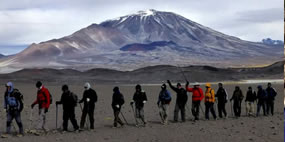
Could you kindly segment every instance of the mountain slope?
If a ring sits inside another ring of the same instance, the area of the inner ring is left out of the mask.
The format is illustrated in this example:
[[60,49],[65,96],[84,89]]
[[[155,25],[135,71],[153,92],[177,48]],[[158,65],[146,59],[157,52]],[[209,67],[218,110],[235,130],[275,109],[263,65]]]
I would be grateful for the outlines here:
[[55,39],[37,44],[33,44],[28,48],[22,52],[12,57],[0,61],[0,67],[26,68],[39,67],[62,68],[71,68],[81,70],[85,70],[96,67],[99,68],[108,68],[120,70],[130,70],[153,65],[175,65],[179,64],[184,65],[196,64],[209,65],[222,67],[237,66],[250,66],[270,64],[273,62],[282,60],[283,54],[283,46],[278,47],[254,42],[245,41],[235,37],[224,34],[199,24],[174,13],[151,10],[147,10],[103,22],[99,24],[93,24],[76,32],[71,35],[59,39]]

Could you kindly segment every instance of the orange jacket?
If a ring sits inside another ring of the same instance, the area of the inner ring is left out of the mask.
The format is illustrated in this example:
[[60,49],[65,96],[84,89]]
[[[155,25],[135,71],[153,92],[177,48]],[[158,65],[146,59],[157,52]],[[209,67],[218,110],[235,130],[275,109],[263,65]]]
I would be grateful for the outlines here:
[[209,89],[206,89],[205,93],[205,97],[204,101],[207,102],[209,102],[214,103],[215,101],[215,91],[211,88],[207,88]]

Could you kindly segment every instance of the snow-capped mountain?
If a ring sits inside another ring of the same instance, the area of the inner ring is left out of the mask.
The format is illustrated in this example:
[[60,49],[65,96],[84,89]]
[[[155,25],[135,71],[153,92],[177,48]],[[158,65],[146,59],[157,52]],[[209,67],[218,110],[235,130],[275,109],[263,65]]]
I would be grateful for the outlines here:
[[0,60],[0,67],[27,68],[33,67],[72,68],[83,70],[99,67],[100,68],[109,68],[121,70],[130,70],[152,65],[158,65],[162,64],[175,65],[179,64],[184,65],[199,64],[223,67],[236,66],[259,65],[270,64],[276,61],[282,60],[283,54],[283,45],[277,48],[273,48],[269,45],[241,40],[241,39],[221,33],[192,21],[186,18],[171,12],[165,12],[153,10],[138,11],[137,13],[105,21],[99,24],[93,24],[70,35],[59,39],[55,39],[37,44],[32,44],[24,51],[14,56],[4,60]]

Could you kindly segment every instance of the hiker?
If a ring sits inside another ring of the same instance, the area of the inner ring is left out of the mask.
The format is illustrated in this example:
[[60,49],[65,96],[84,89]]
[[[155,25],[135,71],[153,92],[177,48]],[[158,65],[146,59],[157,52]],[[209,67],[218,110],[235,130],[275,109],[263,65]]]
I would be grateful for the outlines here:
[[179,83],[177,83],[177,87],[174,87],[168,79],[167,82],[172,90],[176,92],[177,94],[176,102],[175,106],[174,115],[174,122],[178,122],[178,115],[180,110],[181,112],[181,116],[182,122],[185,122],[185,106],[187,102],[188,99],[187,92],[183,87],[182,89],[182,85]]
[[274,113],[274,102],[275,98],[277,95],[277,93],[275,89],[273,88],[271,83],[268,83],[268,86],[266,90],[268,96],[267,100],[266,104],[267,102],[267,112],[268,116],[270,112],[273,117]]
[[217,98],[218,102],[218,109],[219,117],[222,118],[223,118],[223,113],[224,115],[224,117],[227,118],[227,112],[225,106],[226,108],[226,104],[228,101],[228,94],[225,88],[224,88],[222,83],[219,83],[218,85],[219,87],[217,92],[215,96]]
[[[131,104],[132,108],[134,103],[135,103],[135,114],[136,118],[141,119],[141,120],[143,123],[143,125],[146,125],[146,122],[144,116],[144,105],[147,101],[147,97],[145,92],[146,91],[142,90],[141,85],[136,85],[135,90],[136,88],[136,90],[133,96],[133,99],[130,104]],[[138,125],[137,123],[136,125]]]
[[263,89],[261,85],[258,85],[257,100],[258,100],[257,107],[257,112],[256,116],[260,116],[259,115],[261,108],[263,109],[264,116],[267,116],[266,104],[267,96],[267,92]]
[[168,122],[169,107],[172,97],[171,99],[171,95],[170,93],[167,89],[166,83],[165,85],[164,83],[161,87],[161,91],[160,91],[157,104],[159,108],[159,113],[162,120],[162,124],[167,126]]
[[79,101],[80,105],[82,103],[84,103],[84,107],[83,107],[81,119],[80,126],[81,129],[84,129],[85,122],[87,114],[88,114],[90,123],[90,129],[93,130],[94,128],[94,117],[95,103],[96,103],[98,98],[97,95],[96,91],[92,89],[90,83],[86,82],[88,83],[85,83],[84,88],[85,90],[83,94],[83,98]]
[[205,104],[205,108],[206,108],[205,112],[205,116],[206,120],[209,120],[209,112],[211,112],[214,119],[216,120],[216,115],[214,107],[215,99],[215,91],[211,88],[211,84],[210,83],[206,83],[205,88],[206,86],[205,97],[205,101],[204,99]]
[[246,104],[246,115],[249,116],[253,116],[254,110],[254,102],[255,102],[257,98],[256,93],[252,88],[253,87],[249,86],[248,89],[246,96],[245,102]]
[[199,115],[200,103],[203,99],[204,98],[203,91],[200,87],[201,86],[197,83],[194,84],[194,88],[189,88],[188,85],[189,87],[189,82],[187,81],[186,85],[186,89],[188,92],[192,92],[193,93],[192,98],[192,106],[191,111],[192,109],[192,115],[193,115],[195,119],[194,118],[195,122],[197,120],[199,120]]
[[119,123],[123,128],[124,124],[121,120],[119,116],[121,109],[121,108],[125,101],[123,96],[124,95],[120,93],[119,87],[114,87],[113,92],[112,100],[112,104],[111,104],[114,114],[114,125],[113,123],[114,128],[117,128],[117,123]]
[[63,110],[63,131],[67,131],[68,129],[68,120],[70,120],[73,126],[74,130],[74,131],[78,131],[79,127],[75,116],[75,108],[77,105],[77,103],[78,99],[76,95],[70,91],[67,85],[63,85],[62,88],[62,93],[63,91],[60,101],[55,102],[57,103],[55,104],[58,105],[62,104]]
[[21,113],[23,109],[23,96],[19,91],[18,89],[15,89],[12,82],[8,82],[6,85],[6,91],[4,97],[4,108],[7,114],[6,132],[7,134],[11,134],[11,124],[13,120],[14,118],[19,128],[19,135],[23,135],[24,134],[22,121],[21,120]]
[[31,106],[32,110],[36,104],[38,104],[39,110],[39,114],[38,127],[36,128],[41,129],[45,131],[49,131],[48,130],[45,126],[46,122],[46,113],[48,112],[51,102],[51,97],[50,93],[47,88],[44,87],[42,83],[43,82],[38,81],[36,84],[36,88],[38,89],[37,94],[37,98]]
[[236,86],[234,91],[233,94],[232,98],[229,100],[232,101],[233,99],[234,103],[233,105],[234,113],[236,117],[237,118],[241,116],[241,104],[244,97],[242,92],[239,86]]

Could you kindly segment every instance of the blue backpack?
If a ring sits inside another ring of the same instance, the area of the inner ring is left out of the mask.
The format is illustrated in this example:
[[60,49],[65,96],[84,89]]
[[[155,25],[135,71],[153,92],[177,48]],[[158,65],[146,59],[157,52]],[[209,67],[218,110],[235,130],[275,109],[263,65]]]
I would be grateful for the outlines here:
[[9,107],[18,107],[18,103],[16,98],[14,97],[7,96],[7,103]]

